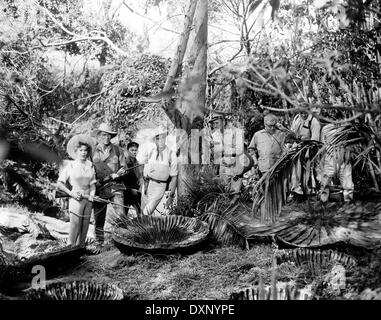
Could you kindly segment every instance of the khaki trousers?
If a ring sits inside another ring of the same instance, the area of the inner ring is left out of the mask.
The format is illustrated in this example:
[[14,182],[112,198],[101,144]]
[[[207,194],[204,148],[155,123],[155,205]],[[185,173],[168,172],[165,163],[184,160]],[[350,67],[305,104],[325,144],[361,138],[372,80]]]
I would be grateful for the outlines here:
[[156,182],[152,180],[149,180],[149,181],[146,193],[143,186],[142,202],[142,206],[143,214],[146,215],[152,215],[159,204],[165,193],[167,184],[166,183],[162,183]]

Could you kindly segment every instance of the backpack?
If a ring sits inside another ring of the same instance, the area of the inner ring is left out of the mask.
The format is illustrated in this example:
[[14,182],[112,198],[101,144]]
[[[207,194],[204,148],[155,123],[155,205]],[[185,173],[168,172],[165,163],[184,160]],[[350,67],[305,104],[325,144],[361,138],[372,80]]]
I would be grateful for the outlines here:
[[[309,133],[310,140],[312,136],[311,126],[313,119],[318,119],[314,116],[312,116],[311,119],[310,118],[306,124],[306,121],[304,121],[303,126],[300,128],[308,129]],[[319,138],[321,138],[318,140],[321,140],[322,126],[320,128]],[[297,119],[301,118],[299,114]]]

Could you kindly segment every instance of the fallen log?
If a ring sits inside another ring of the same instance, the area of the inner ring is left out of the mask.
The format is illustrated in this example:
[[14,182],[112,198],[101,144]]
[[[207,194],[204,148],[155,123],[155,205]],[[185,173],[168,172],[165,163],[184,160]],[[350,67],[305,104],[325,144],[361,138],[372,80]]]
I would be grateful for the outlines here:
[[[70,224],[61,220],[51,217],[44,216],[43,214],[38,213],[28,214],[20,213],[20,209],[14,208],[4,208],[0,208],[0,236],[17,232],[21,235],[26,233],[31,234],[37,239],[49,239],[51,240],[64,239],[68,237]],[[94,226],[90,224],[88,235],[89,238],[94,238]]]

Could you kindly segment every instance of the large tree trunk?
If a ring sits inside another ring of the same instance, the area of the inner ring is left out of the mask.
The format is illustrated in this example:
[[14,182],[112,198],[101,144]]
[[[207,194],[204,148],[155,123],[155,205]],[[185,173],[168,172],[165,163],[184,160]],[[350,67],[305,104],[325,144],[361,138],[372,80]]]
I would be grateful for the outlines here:
[[[190,0],[183,31],[181,36],[179,45],[174,59],[163,91],[167,92],[171,90],[174,80],[179,75],[183,65],[183,71],[181,83],[178,90],[179,98],[176,102],[169,102],[165,108],[166,113],[174,124],[176,128],[184,130],[190,138],[191,129],[202,129],[203,125],[201,120],[205,109],[206,99],[207,56],[207,44],[208,0]],[[187,192],[187,187],[185,182],[199,171],[200,164],[179,164],[178,195],[183,197]],[[198,144],[190,145],[188,149],[188,159],[192,155],[199,153]]]
[[[183,91],[180,98],[178,108],[182,114],[186,116],[186,121],[182,123],[182,127],[189,135],[191,129],[203,129],[203,121],[193,121],[199,117],[203,117],[202,113],[205,108],[206,100],[207,57],[207,36],[208,30],[207,25],[208,15],[207,0],[199,0],[197,4],[194,20],[194,27],[189,40],[189,49],[186,63],[184,63],[184,72],[182,81],[183,87]],[[190,178],[196,176],[200,169],[200,165],[196,164],[184,164],[179,166],[178,192],[179,196],[183,196],[187,194],[188,189],[186,182]],[[188,149],[191,155],[195,155],[199,154],[198,143],[190,144]]]

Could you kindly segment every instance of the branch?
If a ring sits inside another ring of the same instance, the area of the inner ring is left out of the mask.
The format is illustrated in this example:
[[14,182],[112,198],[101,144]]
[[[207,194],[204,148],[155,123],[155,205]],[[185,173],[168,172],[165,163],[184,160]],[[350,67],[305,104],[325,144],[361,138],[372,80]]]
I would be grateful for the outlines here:
[[11,50],[1,50],[0,53],[13,53],[22,55],[30,53],[28,52],[30,51],[19,52],[21,51]]
[[71,127],[72,126],[87,114],[95,104],[101,97],[99,95],[92,103],[85,112],[81,115],[75,120],[71,123]]
[[106,43],[119,54],[125,56],[129,54],[115,45],[110,39],[106,37],[99,36],[97,37],[82,37],[73,39],[66,41],[56,43],[52,43],[44,44],[40,41],[42,44],[42,46],[33,47],[30,49],[35,49],[43,47],[47,47],[60,46],[66,45],[72,43],[84,41],[102,41]]
[[208,100],[207,104],[208,106],[212,104],[212,103],[215,99],[222,91],[226,86],[230,84],[231,81],[230,81],[226,83],[221,86],[213,93],[212,97]]
[[80,98],[77,99],[68,103],[61,107],[58,111],[62,111],[63,109],[69,105],[70,105],[81,100],[84,100],[99,96],[108,91],[109,88],[107,88],[107,89],[100,92],[86,97]]
[[225,63],[221,65],[217,66],[213,69],[212,69],[208,75],[208,77],[211,77],[213,74],[226,66],[235,59],[243,56],[239,56],[243,49],[242,45],[240,49],[231,59],[230,59]]
[[129,10],[133,13],[139,16],[152,22],[156,25],[163,30],[177,34],[179,34],[179,32],[163,27],[161,27],[162,22],[160,24],[156,21],[138,12],[131,7],[124,1],[123,0],[122,5],[123,5]]
[[52,117],[50,117],[48,118],[54,121],[62,124],[66,126],[70,126],[71,124],[70,123],[59,120]]
[[268,109],[272,111],[286,112],[291,113],[297,113],[303,111],[307,111],[307,112],[314,108],[329,109],[337,109],[347,111],[352,111],[361,112],[365,114],[367,113],[374,114],[381,114],[381,109],[379,108],[379,104],[375,103],[371,104],[367,104],[366,106],[372,107],[370,109],[366,109],[358,107],[352,107],[343,105],[335,104],[312,104],[306,105],[302,107],[296,107],[287,109],[287,108],[280,109],[271,107],[265,107]]
[[180,66],[182,65],[183,60],[187,46],[190,33],[197,3],[198,1],[190,1],[182,33],[181,34],[180,42],[178,46],[177,51],[171,65],[163,90],[164,92],[169,91],[173,84],[174,80],[177,76],[181,70]]
[[[128,53],[124,51],[117,46],[106,36],[100,36],[92,37],[80,35],[73,32],[69,30],[60,23],[52,14],[48,9],[44,7],[37,3],[37,1],[34,1],[35,5],[42,9],[42,10],[46,12],[46,13],[56,25],[66,33],[71,36],[75,38],[68,41],[57,43],[51,43],[44,45],[43,43],[43,46],[47,47],[56,46],[60,46],[75,42],[90,40],[91,41],[102,41],[106,43],[114,50],[119,54],[122,55],[128,55]],[[32,49],[41,48],[39,47],[41,46],[37,47],[32,48]],[[99,31],[91,31],[93,32],[100,33]]]

